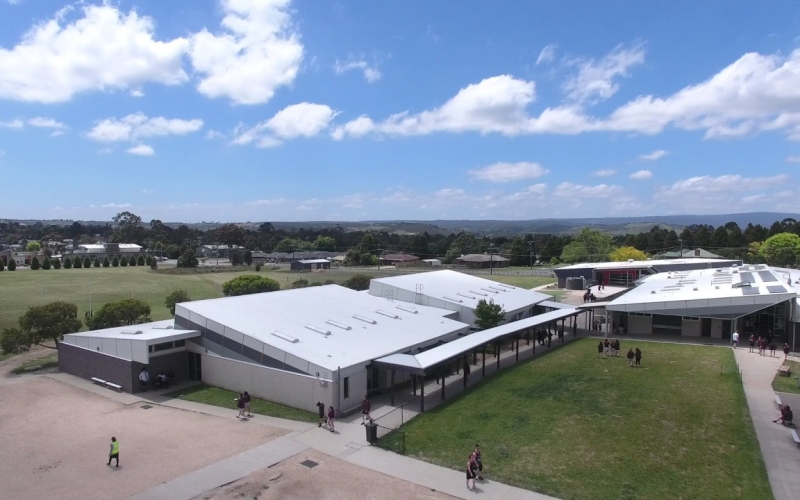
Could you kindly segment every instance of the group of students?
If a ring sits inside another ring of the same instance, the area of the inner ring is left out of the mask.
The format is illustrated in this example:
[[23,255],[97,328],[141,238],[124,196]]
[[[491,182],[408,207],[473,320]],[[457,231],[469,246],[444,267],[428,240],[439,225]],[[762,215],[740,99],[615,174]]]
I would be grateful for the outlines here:
[[238,410],[237,419],[242,418],[252,417],[251,408],[251,398],[248,392],[247,391],[240,393],[236,401]]
[[[468,457],[466,472],[466,481],[468,489],[474,489],[476,479],[484,480],[482,473],[483,467],[480,448],[478,444],[476,444],[475,448]],[[472,485],[470,487],[470,480]]]
[[619,357],[620,347],[620,341],[617,339],[606,339],[599,342],[598,347],[598,353],[601,358],[614,356],[615,357]]
[[[775,342],[768,339],[768,338],[759,336],[756,339],[755,335],[750,335],[749,340],[749,352],[752,353],[757,346],[759,356],[765,356],[768,348],[770,352],[770,357],[775,357],[777,348]],[[788,343],[784,343],[783,349],[784,355],[784,362],[786,359],[791,349]],[[738,341],[738,333],[734,333],[734,348],[736,348]]]
[[[176,379],[174,371],[170,370],[166,373],[162,370],[157,375],[154,382],[156,389],[168,388],[172,384],[176,383]],[[146,367],[143,367],[138,377],[140,382],[140,390],[143,392],[147,391],[148,384],[150,381],[150,374]]]
[[320,401],[316,405],[318,408],[318,414],[319,418],[318,427],[322,427],[323,423],[327,427],[330,432],[335,432],[335,410],[333,406],[329,406],[326,413],[326,405]]

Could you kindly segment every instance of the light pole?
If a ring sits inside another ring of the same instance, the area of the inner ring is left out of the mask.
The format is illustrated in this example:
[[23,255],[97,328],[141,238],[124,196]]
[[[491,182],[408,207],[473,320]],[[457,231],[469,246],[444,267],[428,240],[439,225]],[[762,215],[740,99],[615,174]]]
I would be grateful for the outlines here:
[[530,250],[529,252],[530,260],[530,267],[532,270],[532,261],[533,253],[534,241],[532,240],[528,242]]
[[683,258],[683,242],[682,238],[679,238],[680,246],[680,251],[679,258]]
[[490,257],[490,275],[494,274],[493,273],[493,256],[494,246],[491,242],[489,247]]

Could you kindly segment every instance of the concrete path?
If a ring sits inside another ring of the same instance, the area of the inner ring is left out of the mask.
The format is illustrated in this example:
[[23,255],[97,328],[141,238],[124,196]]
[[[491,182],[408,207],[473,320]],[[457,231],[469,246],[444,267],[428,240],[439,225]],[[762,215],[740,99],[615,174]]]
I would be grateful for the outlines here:
[[782,357],[760,356],[756,353],[750,353],[748,348],[735,349],[735,358],[743,373],[743,384],[750,412],[766,467],[775,500],[796,500],[800,498],[800,452],[793,442],[788,428],[772,422],[780,414],[774,399],[775,395],[771,385],[777,370],[782,365]]

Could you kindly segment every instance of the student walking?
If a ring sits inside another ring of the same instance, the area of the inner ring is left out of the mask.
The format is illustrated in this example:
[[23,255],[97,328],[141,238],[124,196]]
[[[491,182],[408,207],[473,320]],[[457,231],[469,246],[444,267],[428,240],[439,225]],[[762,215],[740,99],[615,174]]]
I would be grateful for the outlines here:
[[[475,487],[475,483],[476,471],[474,465],[473,455],[471,453],[468,457],[466,468],[466,481],[468,489],[472,489]],[[472,481],[472,486],[470,486],[470,481]]]
[[642,354],[641,350],[637,347],[635,350],[635,365],[636,367],[640,367],[641,357],[642,359]]
[[361,407],[362,417],[362,426],[369,420],[371,421],[370,413],[371,405],[370,401],[366,394],[362,401]]
[[614,355],[615,357],[619,357],[621,345],[620,347],[620,341],[617,339],[616,338],[613,342]]
[[113,438],[112,436],[110,445],[109,458],[107,464],[110,467],[112,459],[115,460],[115,467],[119,467],[119,443],[114,436]]
[[470,374],[471,369],[469,364],[466,360],[466,357],[463,372],[464,373],[463,380],[463,384],[464,388],[466,388],[468,383],[468,379]]
[[734,349],[736,349],[738,345],[739,339],[739,334],[738,332],[734,332],[732,336],[733,346]]
[[328,410],[328,426],[330,430],[330,432],[334,432],[335,416],[335,411],[333,406],[330,406]]
[[769,345],[770,353],[770,357],[775,357],[777,345],[773,342],[770,342]]
[[754,349],[755,343],[755,339],[754,335],[751,334],[749,338],[749,352],[752,353]]
[[318,414],[319,418],[318,427],[321,427],[322,425],[325,421],[325,408],[326,410],[324,403],[320,402],[319,401],[316,405],[318,408]]
[[477,443],[473,452],[475,464],[477,465],[477,469],[476,478],[480,480],[484,480],[484,477],[482,475],[483,466],[482,461],[482,457],[480,448]]
[[629,349],[627,356],[629,363],[629,367],[633,367],[634,365],[634,359],[635,355],[633,349]]
[[248,417],[252,417],[253,416],[251,412],[251,398],[248,392],[246,390],[243,394],[244,398],[245,411],[246,411]]
[[606,357],[609,357],[611,352],[610,343],[608,339],[606,339],[603,344],[604,346],[604,352]]
[[245,405],[244,396],[241,392],[236,400],[238,411],[238,413],[236,417],[237,419],[241,418],[245,418]]
[[784,361],[786,361],[789,353],[790,351],[790,347],[788,343],[784,343],[783,351],[784,353]]
[[140,389],[143,393],[147,391],[147,385],[150,379],[149,373],[146,367],[143,367],[140,372],[139,376],[140,384]]
[[602,341],[600,341],[598,345],[598,353],[600,358],[602,359],[603,357],[604,350],[604,346]]

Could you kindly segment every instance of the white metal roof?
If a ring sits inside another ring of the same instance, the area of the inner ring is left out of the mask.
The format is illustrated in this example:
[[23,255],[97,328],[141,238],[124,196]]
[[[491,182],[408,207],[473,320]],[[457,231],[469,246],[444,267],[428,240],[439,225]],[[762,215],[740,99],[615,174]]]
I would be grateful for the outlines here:
[[556,302],[552,300],[547,300],[537,304],[540,306],[549,308],[554,309],[573,309],[576,307],[573,305]]
[[330,263],[330,261],[326,259],[308,259],[306,260],[299,260],[298,262],[305,264],[311,264],[326,263]]
[[606,308],[612,311],[645,312],[656,314],[695,316],[727,318],[735,318],[796,297],[799,291],[786,283],[788,278],[781,275],[786,272],[763,265],[745,265],[726,268],[679,271],[655,274],[643,280],[632,290],[610,302]]
[[636,261],[614,262],[581,263],[557,268],[556,271],[561,270],[590,269],[612,269],[635,268],[646,268],[651,266],[666,265],[695,264],[718,264],[726,262],[740,262],[736,259],[689,258],[682,259],[668,259]]
[[427,345],[437,340],[469,331],[468,325],[443,317],[451,311],[383,299],[336,285],[329,285],[233,297],[189,302],[178,304],[176,313],[186,318],[186,311],[191,312],[192,322],[197,315],[243,334],[306,361],[330,370],[363,364],[395,352],[403,352],[414,346]]
[[80,247],[78,248],[91,249],[105,249],[105,245],[103,244],[82,244],[78,246]]
[[140,249],[143,247],[137,244],[121,243],[117,246],[121,249]]
[[496,304],[501,304],[506,312],[519,310],[552,298],[548,295],[451,270],[443,270],[374,279],[371,281],[413,292],[421,289],[423,295],[443,300],[474,309],[481,299],[492,299]]
[[127,326],[81,332],[70,334],[64,336],[64,342],[76,345],[78,344],[71,339],[82,338],[121,339],[132,340],[147,341],[148,345],[194,337],[201,335],[198,331],[190,330],[174,329],[174,320],[171,319],[130,326]]
[[542,325],[563,319],[581,312],[573,308],[568,308],[549,312],[502,325],[465,336],[415,355],[407,354],[396,354],[381,358],[375,361],[387,364],[407,368],[411,371],[426,370],[448,360],[475,349],[502,337],[525,329]]

